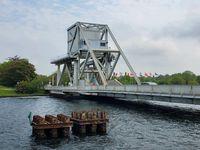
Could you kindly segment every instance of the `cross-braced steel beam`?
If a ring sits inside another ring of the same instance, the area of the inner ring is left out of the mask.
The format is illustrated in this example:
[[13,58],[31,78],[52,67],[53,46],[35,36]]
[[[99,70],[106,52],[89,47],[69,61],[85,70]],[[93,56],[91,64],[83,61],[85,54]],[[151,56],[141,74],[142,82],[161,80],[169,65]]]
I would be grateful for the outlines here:
[[[140,81],[137,76],[128,60],[122,50],[118,43],[113,34],[107,25],[101,24],[90,23],[82,22],[78,22],[68,28],[68,56],[53,62],[58,65],[64,64],[61,76],[58,68],[58,77],[60,78],[57,84],[59,85],[61,80],[63,76],[63,72],[66,70],[70,78],[70,80],[74,86],[78,86],[82,80],[86,80],[88,84],[102,85],[107,85],[109,80],[111,80],[113,72],[121,55],[130,71],[132,72],[137,83],[140,85]],[[116,48],[110,47],[112,42]],[[111,41],[107,40],[111,38]]]

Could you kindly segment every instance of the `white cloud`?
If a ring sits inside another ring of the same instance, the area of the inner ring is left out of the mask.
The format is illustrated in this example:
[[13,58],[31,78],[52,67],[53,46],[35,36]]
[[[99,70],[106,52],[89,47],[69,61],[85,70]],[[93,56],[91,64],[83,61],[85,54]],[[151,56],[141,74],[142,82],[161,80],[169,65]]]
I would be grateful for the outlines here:
[[[190,70],[200,74],[198,57],[200,56],[199,48],[200,46],[199,41],[200,33],[198,29],[200,23],[198,22],[200,14],[200,2],[197,0],[190,1],[184,0],[170,0],[166,1],[154,0],[105,0],[101,1],[93,0],[86,1],[82,0],[76,1],[54,1],[51,3],[48,1],[16,1],[2,0],[0,3],[0,62],[4,61],[5,58],[16,55],[19,55],[27,58],[36,65],[37,73],[50,74],[56,68],[49,64],[50,60],[67,52],[67,47],[66,43],[67,39],[66,32],[66,28],[77,21],[84,21],[102,23],[108,24],[113,32],[122,48],[137,72],[153,72],[168,73],[181,72],[185,70]],[[118,70],[122,70],[122,62],[118,66]]]

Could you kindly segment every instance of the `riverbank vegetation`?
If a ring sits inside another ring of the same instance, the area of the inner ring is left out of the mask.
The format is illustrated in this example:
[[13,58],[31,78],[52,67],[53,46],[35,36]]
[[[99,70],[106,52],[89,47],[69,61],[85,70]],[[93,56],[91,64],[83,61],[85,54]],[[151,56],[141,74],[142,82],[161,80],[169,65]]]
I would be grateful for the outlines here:
[[36,93],[40,93],[40,94],[45,92],[44,90],[44,86],[48,84],[49,80],[48,77],[41,75],[37,75],[33,80],[29,81],[21,81],[16,84],[16,92],[18,93],[29,94]]
[[[161,85],[165,84],[166,85],[200,85],[200,75],[196,75],[192,72],[190,71],[186,71],[182,73],[177,73],[170,75],[166,74],[168,75],[147,76],[149,77],[143,76],[139,77],[140,81],[143,82],[154,82]],[[125,75],[123,76],[117,77],[113,77],[115,78],[121,82],[121,83],[126,85],[127,84],[136,84],[136,83],[133,77],[128,76],[130,75]]]
[[[34,95],[40,95],[45,93],[44,86],[47,85],[52,79],[53,83],[51,84],[56,84],[56,75],[55,73],[49,76],[49,77],[42,75],[40,75],[36,74],[35,70],[35,66],[28,61],[28,59],[21,58],[17,56],[9,58],[8,58],[6,62],[0,63],[0,96],[13,96]],[[144,76],[140,76],[139,79],[143,82],[154,82],[158,84],[175,85],[200,85],[200,75],[196,75],[192,72],[190,71],[186,71],[182,73],[178,73],[170,75],[166,75],[148,76],[149,77]],[[116,79],[125,85],[130,84],[136,84],[135,79],[127,74],[126,75],[117,77],[113,77],[113,79]],[[68,85],[69,81],[69,78],[66,73],[64,77],[61,81],[62,85]]]
[[0,96],[14,96],[18,94],[16,93],[15,88],[8,87],[0,86]]
[[41,95],[45,93],[44,89],[44,85],[48,84],[49,79],[47,76],[41,75],[36,74],[35,70],[35,66],[32,64],[26,59],[16,56],[14,57],[8,58],[8,60],[0,64],[0,96],[14,96],[33,95]]
[[15,91],[17,90],[13,87],[14,88],[10,87],[0,86],[0,97],[11,97],[26,96],[35,96],[44,95],[45,94],[44,91],[40,91],[36,93],[30,93],[32,94],[24,93],[19,93]]

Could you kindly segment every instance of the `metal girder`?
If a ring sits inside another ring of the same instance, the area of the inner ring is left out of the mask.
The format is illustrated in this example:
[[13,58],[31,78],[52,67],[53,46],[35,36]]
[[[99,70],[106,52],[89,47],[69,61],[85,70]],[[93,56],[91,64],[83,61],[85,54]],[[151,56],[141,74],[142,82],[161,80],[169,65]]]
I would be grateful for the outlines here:
[[125,55],[122,50],[115,38],[113,34],[107,25],[107,29],[113,41],[119,50],[124,60],[128,67],[131,72],[132,73],[133,73],[135,79],[138,85],[141,85],[141,83],[135,72],[132,67]]
[[[105,68],[101,62],[100,63],[99,59],[96,58],[97,61],[101,68],[101,70],[104,70]],[[96,56],[95,55],[95,57],[96,57]]]
[[105,30],[105,26],[104,29],[102,32],[102,34],[100,38],[102,40],[104,36],[108,35],[107,34]]
[[98,73],[98,70],[85,70],[84,73]]
[[108,79],[111,79],[112,74],[115,68],[120,56],[120,53],[118,53],[115,61],[114,62],[114,63],[110,72],[108,76]]
[[62,80],[62,78],[64,74],[66,67],[66,62],[63,67],[62,73],[61,74],[59,82],[58,80],[58,84],[59,86]]
[[93,49],[93,51],[98,52],[114,52],[114,53],[119,52],[119,50],[109,49],[110,50],[108,51],[108,49]]
[[80,79],[83,74],[85,68],[88,61],[90,54],[88,50],[85,60],[85,61],[83,65],[83,67],[80,73],[79,78]]
[[71,71],[71,69],[70,71],[69,66],[70,65],[66,64],[66,71],[68,75],[71,82],[72,82],[73,78],[72,80]]
[[70,49],[70,52],[73,46],[74,41],[76,37],[77,32],[77,28],[76,26],[75,32],[73,36],[72,41],[70,47],[69,51]]
[[95,64],[95,66],[96,66],[102,81],[104,85],[107,85],[107,82],[105,77],[99,65],[96,57],[93,51],[90,52]]
[[82,29],[80,25],[79,24],[79,29],[81,34],[83,37],[85,41],[91,56],[97,69],[101,79],[104,85],[107,85],[107,82],[103,73],[102,72],[102,71],[97,61],[97,59],[93,51],[90,47],[90,45],[88,41],[85,37],[84,32],[83,34]]

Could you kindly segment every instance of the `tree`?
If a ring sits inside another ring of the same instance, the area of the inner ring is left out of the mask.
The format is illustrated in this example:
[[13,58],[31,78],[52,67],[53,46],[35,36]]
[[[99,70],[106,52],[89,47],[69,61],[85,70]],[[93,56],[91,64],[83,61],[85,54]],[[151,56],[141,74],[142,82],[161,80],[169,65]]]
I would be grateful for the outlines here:
[[170,81],[170,84],[182,85],[185,84],[185,81],[181,76],[177,75],[175,76],[173,76]]
[[193,72],[189,71],[186,71],[182,73],[182,76],[185,81],[185,84],[188,85],[193,85],[198,84],[196,80],[196,76]]
[[125,85],[136,84],[136,82],[134,78],[135,77],[130,77],[126,72],[124,76],[116,77],[114,77],[113,80],[116,79],[121,83]]
[[156,78],[158,84],[170,84],[170,75],[160,75],[160,76]]
[[196,81],[199,85],[200,83],[200,74],[198,77],[197,75]]
[[18,81],[30,81],[36,77],[35,68],[33,64],[29,63],[30,62],[26,59],[22,59],[17,56],[12,57],[14,58],[9,58],[8,61],[4,62],[5,63],[0,64],[0,84],[5,85],[3,86],[8,86],[12,87],[16,85]]

